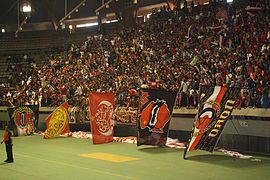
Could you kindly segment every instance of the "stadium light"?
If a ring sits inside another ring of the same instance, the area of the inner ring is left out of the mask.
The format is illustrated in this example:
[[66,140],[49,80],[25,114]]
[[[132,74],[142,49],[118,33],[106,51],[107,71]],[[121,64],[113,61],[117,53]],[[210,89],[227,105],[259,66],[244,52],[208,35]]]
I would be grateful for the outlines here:
[[23,6],[23,12],[27,13],[31,12],[31,6],[27,5],[29,6]]
[[111,23],[118,22],[118,20],[109,20],[111,21],[106,21],[107,24]]
[[97,26],[98,24],[98,22],[94,22],[96,23],[92,23],[80,24],[76,25],[76,28],[89,27],[93,26]]
[[31,6],[31,0],[21,0],[20,5],[21,3],[21,12],[26,13],[30,13],[32,9]]

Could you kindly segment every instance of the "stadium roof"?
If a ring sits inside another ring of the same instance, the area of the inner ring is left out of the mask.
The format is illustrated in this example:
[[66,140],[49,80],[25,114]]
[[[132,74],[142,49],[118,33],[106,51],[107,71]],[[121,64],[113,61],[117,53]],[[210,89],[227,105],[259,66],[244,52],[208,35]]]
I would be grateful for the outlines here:
[[[53,15],[57,22],[58,21],[65,16],[65,1],[67,1],[67,12],[71,11],[75,7],[83,0],[31,0],[31,4],[32,10],[31,15],[27,22],[28,23],[46,22],[51,21],[50,15]],[[17,4],[18,0],[1,0],[0,5],[0,24],[18,24],[18,8]],[[82,18],[96,15],[95,10],[101,6],[103,0],[85,0],[84,6],[80,6],[77,11],[71,14],[71,19]],[[166,0],[142,0],[142,4],[143,6],[162,2],[166,2]],[[105,3],[110,0],[104,0]]]

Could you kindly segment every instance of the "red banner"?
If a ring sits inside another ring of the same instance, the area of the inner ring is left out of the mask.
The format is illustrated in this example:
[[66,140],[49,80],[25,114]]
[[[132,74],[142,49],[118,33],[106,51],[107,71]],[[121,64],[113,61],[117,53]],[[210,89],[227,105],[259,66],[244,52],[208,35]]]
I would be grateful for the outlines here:
[[44,136],[44,138],[52,138],[58,136],[58,135],[70,132],[69,121],[68,104],[69,103],[65,102],[57,108],[47,117],[46,122],[46,130]]
[[96,93],[90,93],[89,97],[90,117],[91,125],[91,129],[93,138],[93,144],[101,144],[111,142],[113,141],[114,119],[113,121],[114,103],[114,94],[112,93],[100,93],[94,92]]

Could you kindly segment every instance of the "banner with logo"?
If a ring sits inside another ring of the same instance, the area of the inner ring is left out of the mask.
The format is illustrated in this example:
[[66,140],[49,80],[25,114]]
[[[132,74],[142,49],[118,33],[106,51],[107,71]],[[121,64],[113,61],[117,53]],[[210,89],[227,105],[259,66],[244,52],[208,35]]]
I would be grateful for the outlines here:
[[115,96],[114,93],[100,93],[96,92],[94,93],[90,93],[89,96],[90,117],[93,143],[94,144],[101,144],[111,142],[113,141],[114,121],[113,117],[114,111],[114,100]]
[[144,145],[165,146],[167,139],[168,132],[170,121],[177,92],[161,90],[142,89],[141,92],[139,110],[138,114],[139,116],[137,126],[138,132],[137,137],[138,141],[137,142],[137,146]]
[[137,112],[138,112],[137,108],[127,107],[117,107],[114,112],[114,118],[116,123],[122,125],[131,125],[135,127],[137,120]]
[[38,125],[39,113],[39,106],[37,105],[24,105],[26,106],[12,107],[7,109],[10,119],[10,125],[13,130],[14,137],[15,136],[30,135],[34,133],[37,129]]
[[191,151],[197,149],[204,150],[212,152],[217,143],[223,129],[233,110],[236,101],[239,96],[240,88],[228,88],[225,86],[216,86],[214,87],[206,87],[202,89],[200,102],[198,112],[195,119],[191,136],[188,147],[185,152]]
[[54,110],[46,119],[46,130],[44,134],[44,139],[51,138],[61,135],[59,134],[62,134],[70,132],[69,121],[68,103],[66,102],[65,102]]

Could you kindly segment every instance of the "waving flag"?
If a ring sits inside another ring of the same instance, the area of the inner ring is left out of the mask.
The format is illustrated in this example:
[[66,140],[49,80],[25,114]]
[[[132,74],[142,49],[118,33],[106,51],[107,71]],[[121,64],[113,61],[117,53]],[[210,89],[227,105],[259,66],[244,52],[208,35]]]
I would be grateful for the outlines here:
[[199,109],[195,119],[192,135],[185,153],[184,154],[184,159],[186,152],[198,149],[204,150],[212,152],[217,143],[223,129],[225,125],[231,114],[235,104],[235,102],[239,95],[240,89],[236,88],[228,88],[225,86],[217,86],[213,87],[208,87],[202,90],[201,99]]
[[253,16],[254,16],[258,13],[263,10],[261,7],[255,7],[247,6],[245,9],[248,15]]
[[217,13],[216,14],[216,18],[219,19],[223,19],[227,20],[228,18],[228,13],[226,9],[220,8],[219,8]]
[[190,63],[190,65],[194,66],[197,65],[200,59],[200,57],[196,55],[195,55]]
[[145,90],[141,90],[140,104],[139,109],[139,116],[137,126],[138,132],[137,136],[138,142],[137,140],[137,146],[146,145],[165,146],[167,138],[170,121],[177,92],[161,90],[143,89]]
[[70,132],[69,121],[68,104],[69,103],[65,102],[57,108],[47,117],[46,122],[46,130],[44,136],[44,138],[52,138],[58,136],[58,135]]
[[90,93],[89,97],[90,113],[91,128],[93,139],[93,144],[101,144],[111,142],[113,141],[114,120],[113,114],[114,112],[114,94],[112,93],[99,93],[95,92],[97,93]]
[[39,111],[39,106],[37,105],[25,105],[27,106],[23,106],[8,108],[8,112],[10,119],[10,124],[13,130],[13,134],[16,136],[28,135],[32,135],[36,130],[38,125]]
[[168,7],[171,9],[169,10],[174,10],[175,6],[175,4],[173,0],[169,0],[167,1]]

